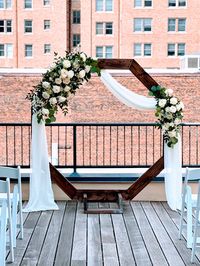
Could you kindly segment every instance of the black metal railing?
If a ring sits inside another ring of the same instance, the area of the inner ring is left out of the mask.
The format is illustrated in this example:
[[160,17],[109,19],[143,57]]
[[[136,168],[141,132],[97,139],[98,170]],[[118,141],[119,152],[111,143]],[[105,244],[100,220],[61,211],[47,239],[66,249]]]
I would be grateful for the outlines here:
[[[148,167],[161,157],[163,153],[163,143],[161,131],[155,127],[155,123],[66,123],[56,123],[46,126],[47,137],[50,161],[57,167],[64,168],[73,168],[75,172],[77,168],[121,168],[144,167]],[[0,165],[11,166],[21,165],[21,167],[30,167],[31,133],[31,123],[0,123]],[[200,123],[182,124],[182,156],[183,166],[199,167],[200,159],[200,138],[199,134],[200,128]]]

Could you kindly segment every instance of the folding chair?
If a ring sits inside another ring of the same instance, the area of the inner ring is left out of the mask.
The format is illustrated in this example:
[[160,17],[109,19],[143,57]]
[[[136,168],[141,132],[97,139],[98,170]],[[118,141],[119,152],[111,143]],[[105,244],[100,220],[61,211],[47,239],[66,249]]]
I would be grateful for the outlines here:
[[7,200],[3,200],[2,205],[2,207],[0,209],[0,264],[1,266],[5,266],[6,252],[6,237],[7,219]]
[[[183,227],[184,226],[188,227],[187,228],[187,236],[186,234],[187,246],[188,248],[192,248],[193,236],[192,229],[193,231],[193,225],[192,218],[193,220],[192,214],[193,216],[193,210],[195,210],[197,205],[197,194],[192,194],[192,191],[190,186],[188,183],[188,181],[199,181],[200,179],[200,169],[190,169],[186,168],[186,175],[184,184],[183,188],[182,197],[182,202],[181,215],[179,233],[179,239],[181,239]],[[187,213],[186,219],[187,223],[186,225],[183,224],[185,210]]]
[[[5,200],[7,204],[7,213],[6,217],[8,222],[9,241],[8,245],[9,244],[10,253],[11,261],[12,262],[14,261],[14,257],[13,242],[13,238],[12,221],[11,206],[10,189],[10,182],[9,178],[6,178],[6,181],[4,181],[0,180],[0,194],[2,193],[6,193],[7,196],[6,199],[2,199],[0,203],[0,208],[3,210],[5,204]],[[5,260],[5,257],[4,258]]]
[[[21,179],[20,168],[18,165],[18,168],[2,167],[0,167],[0,177],[8,178],[17,180],[17,184],[14,189],[13,192],[12,194],[11,192],[11,203],[13,206],[13,208],[16,208],[16,202],[13,201],[13,196],[14,190],[17,192],[17,210],[19,207],[19,224],[17,221],[17,217],[15,221],[15,219],[13,219],[13,232],[15,237],[14,242],[14,246],[16,246],[16,242],[17,230],[18,227],[20,230],[20,238],[23,239],[23,225],[22,206],[22,198]],[[4,199],[7,197],[5,193],[4,194],[0,194],[0,202],[3,198]],[[13,216],[15,212],[13,210]],[[16,187],[17,186],[17,189]]]

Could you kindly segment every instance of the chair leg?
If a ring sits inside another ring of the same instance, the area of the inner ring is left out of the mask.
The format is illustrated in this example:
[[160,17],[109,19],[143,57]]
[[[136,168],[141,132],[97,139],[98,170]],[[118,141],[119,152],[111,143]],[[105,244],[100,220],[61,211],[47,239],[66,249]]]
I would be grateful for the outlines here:
[[19,215],[20,229],[20,239],[23,239],[23,223],[22,208],[22,203],[23,202],[19,201]]
[[183,222],[183,218],[184,214],[185,204],[184,200],[182,198],[182,203],[181,216],[180,221],[179,234],[179,238],[180,240],[182,236]]
[[190,199],[188,199],[187,202],[187,248],[192,248],[193,237],[192,230],[192,204]]
[[199,211],[199,207],[197,206],[195,218],[195,222],[194,233],[192,247],[191,262],[194,263],[195,255],[196,251],[197,235],[198,231],[198,227]]

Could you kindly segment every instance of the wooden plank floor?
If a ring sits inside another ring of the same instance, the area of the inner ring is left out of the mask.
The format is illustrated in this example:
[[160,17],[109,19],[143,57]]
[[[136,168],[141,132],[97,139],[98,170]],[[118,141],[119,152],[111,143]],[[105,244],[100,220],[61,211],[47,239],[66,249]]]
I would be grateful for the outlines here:
[[[200,265],[200,253],[197,254],[195,264],[190,263],[191,250],[186,248],[186,242],[183,235],[183,240],[178,240],[178,229],[180,216],[177,212],[171,211],[166,203],[154,202],[123,202],[124,214],[93,214],[87,215],[83,213],[83,208],[82,203],[78,203],[71,201],[66,202],[58,202],[60,211],[37,212],[28,214],[24,213],[24,240],[18,239],[15,251],[15,262],[8,265],[15,265],[32,266],[36,265],[45,266],[49,266],[53,265],[58,266],[102,266],[113,266],[117,265],[124,266],[141,265],[139,266],[156,265],[160,266],[167,265],[181,266],[184,265]],[[91,207],[107,207],[108,204],[95,204]],[[112,203],[109,207],[114,207]]]

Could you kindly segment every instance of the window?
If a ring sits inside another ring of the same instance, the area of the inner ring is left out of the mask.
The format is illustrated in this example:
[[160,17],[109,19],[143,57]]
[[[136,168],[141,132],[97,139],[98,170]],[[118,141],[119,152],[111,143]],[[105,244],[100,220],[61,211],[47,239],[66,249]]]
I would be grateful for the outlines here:
[[43,5],[46,6],[50,5],[50,0],[43,0]]
[[139,43],[135,43],[134,46],[134,56],[151,56],[152,54],[152,47],[151,43],[143,43],[145,44]]
[[180,32],[184,32],[186,28],[186,19],[184,18],[177,18],[179,19],[173,18],[169,18],[168,21],[168,30],[169,32],[173,32],[177,31]]
[[32,0],[24,0],[24,8],[28,8],[26,9],[32,8]]
[[48,54],[51,53],[51,44],[44,44],[44,54]]
[[13,57],[13,44],[0,44],[0,57],[4,57],[11,58]]
[[79,45],[80,43],[80,34],[73,34],[73,47],[75,47]]
[[80,24],[80,10],[74,10],[73,13],[73,23],[76,24]]
[[152,21],[152,19],[150,18],[135,18],[134,21],[134,31],[137,32],[150,32],[152,29],[152,25],[151,27]]
[[44,30],[46,30],[50,29],[50,20],[44,20]]
[[181,56],[185,55],[185,43],[177,43],[179,44],[173,43],[169,43],[168,46],[168,56]]
[[148,7],[152,7],[152,0],[134,0],[134,7],[141,7],[139,8]]
[[113,56],[113,46],[97,46],[96,49],[96,57],[101,58],[112,58]]
[[99,35],[104,35],[102,34],[108,35],[112,35],[113,33],[113,23],[111,22],[104,22],[106,23],[101,22],[97,22],[96,25],[96,34]]
[[12,20],[0,20],[0,33],[11,33],[12,31]]
[[32,44],[26,44],[25,47],[25,57],[32,57],[33,53],[33,48]]
[[32,33],[32,20],[25,20],[24,23],[24,32],[27,33]]
[[101,12],[106,11],[104,12],[109,12],[113,11],[113,0],[96,0],[96,11]]
[[0,0],[0,9],[7,9],[12,8],[12,0]]
[[186,5],[186,0],[168,0],[168,6],[171,7],[185,7]]

